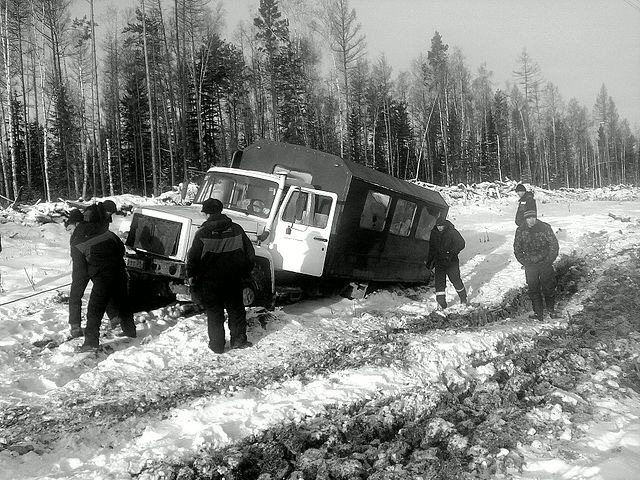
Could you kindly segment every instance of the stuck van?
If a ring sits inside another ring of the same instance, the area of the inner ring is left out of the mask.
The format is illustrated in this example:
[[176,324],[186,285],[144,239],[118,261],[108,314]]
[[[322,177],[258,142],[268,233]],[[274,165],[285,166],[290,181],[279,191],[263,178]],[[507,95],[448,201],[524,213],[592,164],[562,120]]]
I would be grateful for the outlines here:
[[244,288],[245,305],[273,306],[277,294],[297,296],[303,291],[343,282],[388,282],[421,283],[428,280],[429,272],[426,263],[429,251],[429,236],[438,216],[446,216],[449,207],[438,193],[342,158],[297,145],[261,140],[234,154],[230,167],[212,167],[206,174],[191,206],[142,206],[135,209],[126,243],[128,250],[125,259],[129,273],[132,298],[139,300],[141,309],[163,304],[187,293],[185,259],[195,233],[207,217],[200,212],[202,201],[217,197],[224,205],[224,213],[241,226],[255,245],[256,265]]

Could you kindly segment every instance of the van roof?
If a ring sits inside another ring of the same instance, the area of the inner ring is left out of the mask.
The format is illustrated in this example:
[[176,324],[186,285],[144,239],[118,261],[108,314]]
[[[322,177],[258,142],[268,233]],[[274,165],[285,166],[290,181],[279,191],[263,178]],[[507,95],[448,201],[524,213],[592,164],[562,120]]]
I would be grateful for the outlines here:
[[285,166],[294,169],[311,173],[313,177],[313,183],[316,188],[336,192],[342,201],[346,198],[351,180],[353,178],[422,200],[439,207],[447,209],[448,205],[439,193],[343,158],[315,150],[302,146],[266,140],[259,140],[244,149],[238,165],[241,168],[272,172],[276,165]]

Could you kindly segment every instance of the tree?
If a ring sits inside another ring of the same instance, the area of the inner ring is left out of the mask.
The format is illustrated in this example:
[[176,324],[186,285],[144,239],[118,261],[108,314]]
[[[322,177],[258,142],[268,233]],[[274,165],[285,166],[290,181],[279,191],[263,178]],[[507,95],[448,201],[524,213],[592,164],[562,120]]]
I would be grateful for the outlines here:
[[261,51],[266,56],[264,69],[269,87],[266,97],[270,98],[270,123],[272,135],[275,140],[279,140],[278,131],[278,126],[279,122],[278,115],[278,59],[281,48],[287,44],[289,40],[289,25],[287,20],[283,19],[278,7],[278,0],[260,0],[260,4],[258,12],[259,16],[254,18],[254,24],[257,28],[256,38],[261,44]]
[[446,184],[451,183],[451,175],[449,162],[448,149],[449,144],[448,135],[448,109],[447,86],[448,82],[447,55],[448,45],[443,43],[441,35],[436,31],[431,40],[431,47],[427,55],[427,64],[423,65],[424,81],[435,94],[434,104],[437,111],[435,112],[439,120],[439,130],[433,143],[434,147],[434,158],[440,158],[438,168],[433,168],[441,177],[441,181]]
[[[326,4],[324,20],[330,47],[334,57],[334,63],[341,77],[343,102],[342,117],[344,121],[344,132],[350,132],[349,118],[352,109],[350,95],[350,75],[358,61],[364,54],[366,47],[365,36],[360,33],[361,25],[356,22],[356,14],[355,9],[350,9],[348,0],[328,0]],[[348,158],[355,147],[356,138],[349,136],[349,148],[345,149],[341,138],[341,155]]]

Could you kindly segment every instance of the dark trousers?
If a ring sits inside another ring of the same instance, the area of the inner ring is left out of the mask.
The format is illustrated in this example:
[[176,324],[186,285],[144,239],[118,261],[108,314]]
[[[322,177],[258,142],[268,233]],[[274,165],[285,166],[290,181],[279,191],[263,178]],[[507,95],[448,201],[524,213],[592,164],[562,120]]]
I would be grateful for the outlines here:
[[81,309],[83,296],[89,281],[89,277],[84,275],[78,275],[72,272],[72,282],[69,295],[69,325],[80,327],[81,323]]
[[444,308],[446,308],[446,296],[445,292],[446,288],[446,281],[447,276],[455,288],[462,302],[465,302],[467,298],[465,288],[461,278],[459,263],[459,259],[456,258],[448,263],[436,263],[435,267],[434,282],[437,302]]
[[[83,275],[79,275],[72,273],[72,282],[69,295],[69,325],[80,327],[82,318],[81,314],[82,302],[83,296],[90,279],[88,276]],[[107,305],[106,310],[107,316],[112,320],[120,321],[119,317],[120,313],[112,300]]]
[[209,346],[215,353],[222,353],[224,350],[225,343],[224,320],[225,322],[224,310],[226,310],[228,315],[228,322],[230,333],[230,341],[231,347],[240,345],[247,341],[246,330],[246,313],[243,301],[242,286],[241,282],[232,282],[228,285],[222,286],[207,285],[205,282],[202,286],[202,295],[205,300],[205,306],[207,314],[207,319],[209,342]]
[[541,319],[543,315],[544,303],[549,311],[554,310],[556,280],[553,265],[549,263],[543,264],[536,264],[525,267],[526,282],[528,287],[528,293],[531,300],[534,312]]
[[132,313],[128,307],[127,296],[127,279],[125,271],[102,271],[90,278],[93,284],[87,308],[87,321],[85,329],[85,344],[95,346],[99,345],[99,332],[102,319],[108,306],[118,312],[121,319],[120,323],[125,334],[135,333],[135,326]]

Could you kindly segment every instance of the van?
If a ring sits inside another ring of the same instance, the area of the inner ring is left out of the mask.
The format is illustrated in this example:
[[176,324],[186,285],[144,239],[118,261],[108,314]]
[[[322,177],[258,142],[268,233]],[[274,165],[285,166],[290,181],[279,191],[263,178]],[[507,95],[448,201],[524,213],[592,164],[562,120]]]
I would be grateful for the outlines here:
[[272,307],[277,296],[297,297],[304,291],[318,290],[328,285],[376,282],[425,283],[429,278],[428,259],[430,234],[438,216],[446,217],[449,208],[439,193],[399,179],[348,160],[301,146],[262,140],[234,153],[230,167],[215,167],[208,169],[191,206],[143,206],[135,209],[126,242],[127,252],[125,259],[129,273],[132,297],[148,304],[159,305],[175,299],[176,295],[188,295],[185,262],[194,234],[207,218],[200,210],[202,202],[209,198],[218,198],[224,205],[223,213],[241,226],[255,245],[256,265],[250,277],[245,280],[244,304]]

